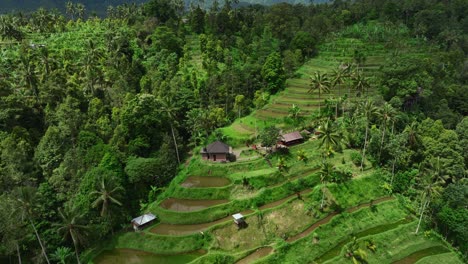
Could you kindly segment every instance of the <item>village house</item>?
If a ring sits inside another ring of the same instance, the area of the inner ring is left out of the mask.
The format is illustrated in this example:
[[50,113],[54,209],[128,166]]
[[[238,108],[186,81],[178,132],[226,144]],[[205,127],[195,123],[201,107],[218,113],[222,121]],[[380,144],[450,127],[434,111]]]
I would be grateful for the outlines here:
[[297,131],[289,133],[285,134],[282,134],[280,137],[280,144],[286,146],[290,146],[301,143],[305,140],[304,139],[301,134]]
[[207,160],[221,162],[225,162],[229,160],[230,160],[232,153],[232,148],[228,145],[220,141],[216,141],[212,143],[201,149],[202,160]]

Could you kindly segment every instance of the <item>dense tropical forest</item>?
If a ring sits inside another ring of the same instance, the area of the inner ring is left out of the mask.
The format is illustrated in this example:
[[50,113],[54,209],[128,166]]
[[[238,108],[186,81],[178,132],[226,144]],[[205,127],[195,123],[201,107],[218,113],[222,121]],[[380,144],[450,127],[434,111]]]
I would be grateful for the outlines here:
[[[391,258],[383,254],[384,246],[408,245],[399,240],[408,232],[407,240],[422,245],[443,245],[454,254],[441,256],[441,263],[460,263],[468,259],[468,59],[468,2],[464,0],[381,0],[333,1],[329,3],[256,5],[234,7],[237,2],[215,2],[206,10],[201,2],[192,2],[187,9],[182,1],[152,0],[142,4],[108,6],[103,18],[90,13],[86,4],[69,2],[58,11],[41,8],[30,12],[13,12],[0,16],[0,263],[70,263],[91,262],[103,249],[132,248],[163,254],[203,250],[197,263],[233,263],[262,246],[269,245],[276,248],[264,263],[290,263],[322,262],[331,245],[346,244],[346,258],[338,257],[333,263],[348,261],[383,263]],[[155,213],[163,224],[202,224],[248,209],[250,228],[263,229],[265,243],[247,245],[222,239],[239,235],[218,224],[210,231],[181,236],[153,232],[131,233],[129,229],[131,219],[145,212]],[[242,151],[237,161],[227,164],[211,165],[199,159],[200,148],[216,140],[221,140]],[[170,197],[189,199],[224,199],[227,205],[215,206],[213,210],[178,214],[161,208],[162,201]],[[323,217],[341,212],[336,218],[308,236],[308,244],[295,235],[307,227],[298,217],[283,228],[281,223],[269,226],[267,219],[296,214],[313,224]],[[188,176],[228,176],[233,186],[191,191],[178,186]],[[274,148],[281,132],[312,131],[311,140],[288,151]],[[374,225],[389,220],[402,222],[395,230],[373,235],[371,240],[359,240],[359,230],[347,230],[348,226]],[[292,196],[298,197],[281,207],[273,203]],[[261,144],[266,152],[256,152],[246,145]],[[393,197],[392,201],[379,204],[377,197]],[[369,208],[355,212],[360,204],[370,201]],[[345,242],[339,240],[346,236],[355,238]],[[400,220],[409,215],[414,221]],[[371,213],[378,209],[380,216]]]

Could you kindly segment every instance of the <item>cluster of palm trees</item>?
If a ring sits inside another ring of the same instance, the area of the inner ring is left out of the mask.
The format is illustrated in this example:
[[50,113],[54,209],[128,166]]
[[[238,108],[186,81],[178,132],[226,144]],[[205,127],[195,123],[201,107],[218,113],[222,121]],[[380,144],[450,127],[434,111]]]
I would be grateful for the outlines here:
[[0,37],[2,40],[9,39],[13,39],[17,41],[21,41],[24,37],[24,33],[21,31],[20,26],[20,21],[18,17],[17,16],[9,15],[0,15]]
[[[41,253],[47,263],[51,263],[46,250],[46,246],[38,231],[36,223],[36,208],[38,207],[37,200],[37,188],[29,186],[23,186],[15,189],[11,196],[11,203],[14,209],[10,214],[21,223],[28,223],[33,230],[37,240],[41,248]],[[71,241],[75,249],[76,262],[80,264],[79,252],[79,248],[87,243],[87,238],[90,233],[90,227],[85,224],[84,214],[75,206],[70,205],[58,210],[59,222],[52,224],[63,237],[64,241]],[[111,212],[110,207],[112,204],[120,206],[123,204],[118,199],[124,189],[120,186],[116,186],[114,182],[110,179],[103,177],[96,188],[91,194],[95,199],[92,206],[100,209],[100,216],[104,219],[109,219]],[[68,251],[65,249],[58,249],[55,253],[55,258],[62,258],[67,255],[63,251]],[[19,242],[17,240],[17,251],[19,263],[21,263],[21,256],[19,248]]]
[[[346,85],[348,88],[348,92],[343,95],[350,96],[353,90],[358,97],[364,94],[368,94],[370,86],[369,78],[364,75],[363,70],[356,66],[349,64],[341,64],[338,68],[333,70],[331,74],[326,73],[322,73],[318,71],[314,73],[314,75],[310,77],[310,88],[307,93],[311,93],[315,92],[318,93],[319,101],[319,111],[321,108],[321,98],[322,94],[330,94],[332,90],[337,90],[338,97],[342,98],[342,90]],[[338,109],[339,105],[343,105],[342,109],[344,113],[343,99],[331,99],[335,102],[335,117],[338,117]]]
[[70,17],[73,21],[76,17],[78,19],[83,19],[85,14],[86,9],[84,5],[81,3],[74,3],[70,1],[69,0],[66,4],[66,12]]

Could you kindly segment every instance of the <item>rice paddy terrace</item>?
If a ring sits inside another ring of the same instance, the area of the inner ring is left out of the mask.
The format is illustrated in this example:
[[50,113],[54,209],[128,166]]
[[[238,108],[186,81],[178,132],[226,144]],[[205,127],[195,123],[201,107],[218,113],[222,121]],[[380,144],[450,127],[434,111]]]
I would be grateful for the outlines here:
[[[318,169],[319,159],[316,140],[291,147],[291,155],[287,156],[288,171],[279,171],[259,156],[250,160],[221,164],[210,163],[194,156],[190,163],[174,180],[165,192],[146,210],[157,215],[160,222],[140,232],[128,232],[118,235],[111,245],[94,258],[94,263],[212,263],[218,261],[222,263],[351,263],[350,259],[344,257],[347,247],[354,243],[363,247],[370,240],[376,247],[375,253],[367,249],[369,263],[414,263],[432,258],[450,259],[449,263],[461,263],[448,246],[436,237],[422,233],[415,235],[416,219],[405,207],[398,197],[389,196],[383,189],[377,172],[371,168],[361,173],[350,161],[350,149],[335,156],[332,161],[339,164],[345,158],[345,165],[352,169],[354,176],[351,181],[341,184],[330,184],[325,187],[321,186]],[[240,212],[245,216],[247,227],[239,230],[233,222],[231,215]],[[298,161],[293,153],[305,149],[309,162]],[[319,210],[323,190],[325,194],[325,208]],[[173,203],[182,205],[174,208]],[[276,162],[273,156],[272,163]]]
[[[406,207],[404,198],[389,195],[382,186],[383,182],[379,173],[368,164],[362,173],[351,161],[352,150],[346,150],[335,155],[330,161],[339,169],[344,167],[352,172],[354,178],[344,183],[320,184],[320,160],[317,140],[290,147],[290,154],[285,156],[287,170],[279,170],[275,165],[279,156],[271,155],[268,162],[261,154],[255,154],[232,163],[214,163],[201,160],[196,154],[154,203],[150,204],[145,211],[158,215],[158,222],[139,232],[124,232],[117,235],[105,246],[89,253],[93,263],[353,263],[353,259],[358,260],[359,253],[364,251],[368,263],[463,263],[449,245],[430,232],[414,233],[417,223],[414,213]],[[306,62],[298,71],[300,77],[288,80],[286,89],[271,99],[268,105],[222,130],[228,136],[249,137],[255,133],[255,127],[281,123],[278,118],[285,117],[291,104],[297,104],[306,116],[318,107],[318,94],[308,94],[309,76],[316,71],[329,72],[342,62],[350,59],[356,47],[366,48],[367,59],[363,66],[367,75],[371,77],[388,54],[383,43],[370,44],[360,39],[339,36],[332,41],[321,46],[319,56]],[[247,227],[238,229],[231,216],[236,213],[244,214]],[[199,60],[196,49],[196,36],[188,42],[194,55],[190,63],[195,68]],[[295,155],[299,150],[303,150],[308,158],[307,162],[299,161]],[[335,91],[329,96],[335,96],[345,91]],[[322,193],[325,203],[321,209]]]
[[[427,48],[423,43],[413,39],[409,39],[405,32],[395,32],[391,29],[381,35],[374,32],[380,30],[377,25],[355,26],[333,36],[318,47],[318,55],[307,61],[298,69],[294,78],[287,79],[285,89],[270,98],[270,102],[261,109],[255,110],[248,116],[238,119],[231,125],[221,129],[224,134],[234,139],[247,139],[255,135],[260,130],[266,126],[271,125],[283,126],[283,118],[289,115],[288,110],[294,105],[301,109],[300,115],[307,117],[313,112],[323,106],[326,99],[337,98],[347,95],[348,100],[359,100],[364,97],[357,98],[357,93],[353,91],[350,83],[344,83],[326,93],[319,95],[317,91],[310,91],[311,77],[317,72],[330,74],[342,64],[353,62],[356,50],[364,55],[365,59],[360,63],[359,68],[372,84],[373,78],[381,67],[393,56],[408,56],[413,57],[426,56],[428,54],[420,51]],[[372,85],[365,96],[372,96],[378,93],[376,89]]]

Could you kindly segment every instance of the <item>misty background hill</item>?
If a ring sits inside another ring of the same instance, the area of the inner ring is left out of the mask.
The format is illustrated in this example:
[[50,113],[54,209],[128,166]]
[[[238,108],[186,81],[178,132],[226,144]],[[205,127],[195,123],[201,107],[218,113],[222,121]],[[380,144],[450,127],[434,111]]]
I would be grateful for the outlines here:
[[[17,11],[26,12],[33,11],[41,7],[48,9],[57,9],[63,12],[65,11],[65,5],[68,0],[0,0],[0,13],[5,13]],[[70,2],[81,3],[85,5],[87,14],[91,14],[91,12],[95,12],[97,15],[102,16],[106,14],[106,8],[110,5],[115,6],[127,3],[135,3],[140,4],[148,1],[146,0],[73,0]],[[247,4],[255,4],[270,5],[283,2],[287,2],[291,4],[300,4],[298,3],[308,4],[312,1],[308,0],[242,0],[240,4],[242,5]],[[205,5],[210,7],[213,0],[205,0]],[[315,0],[312,2],[316,3],[327,2],[327,0]],[[191,0],[185,0],[186,6],[190,5]],[[221,0],[220,5],[224,2]]]

